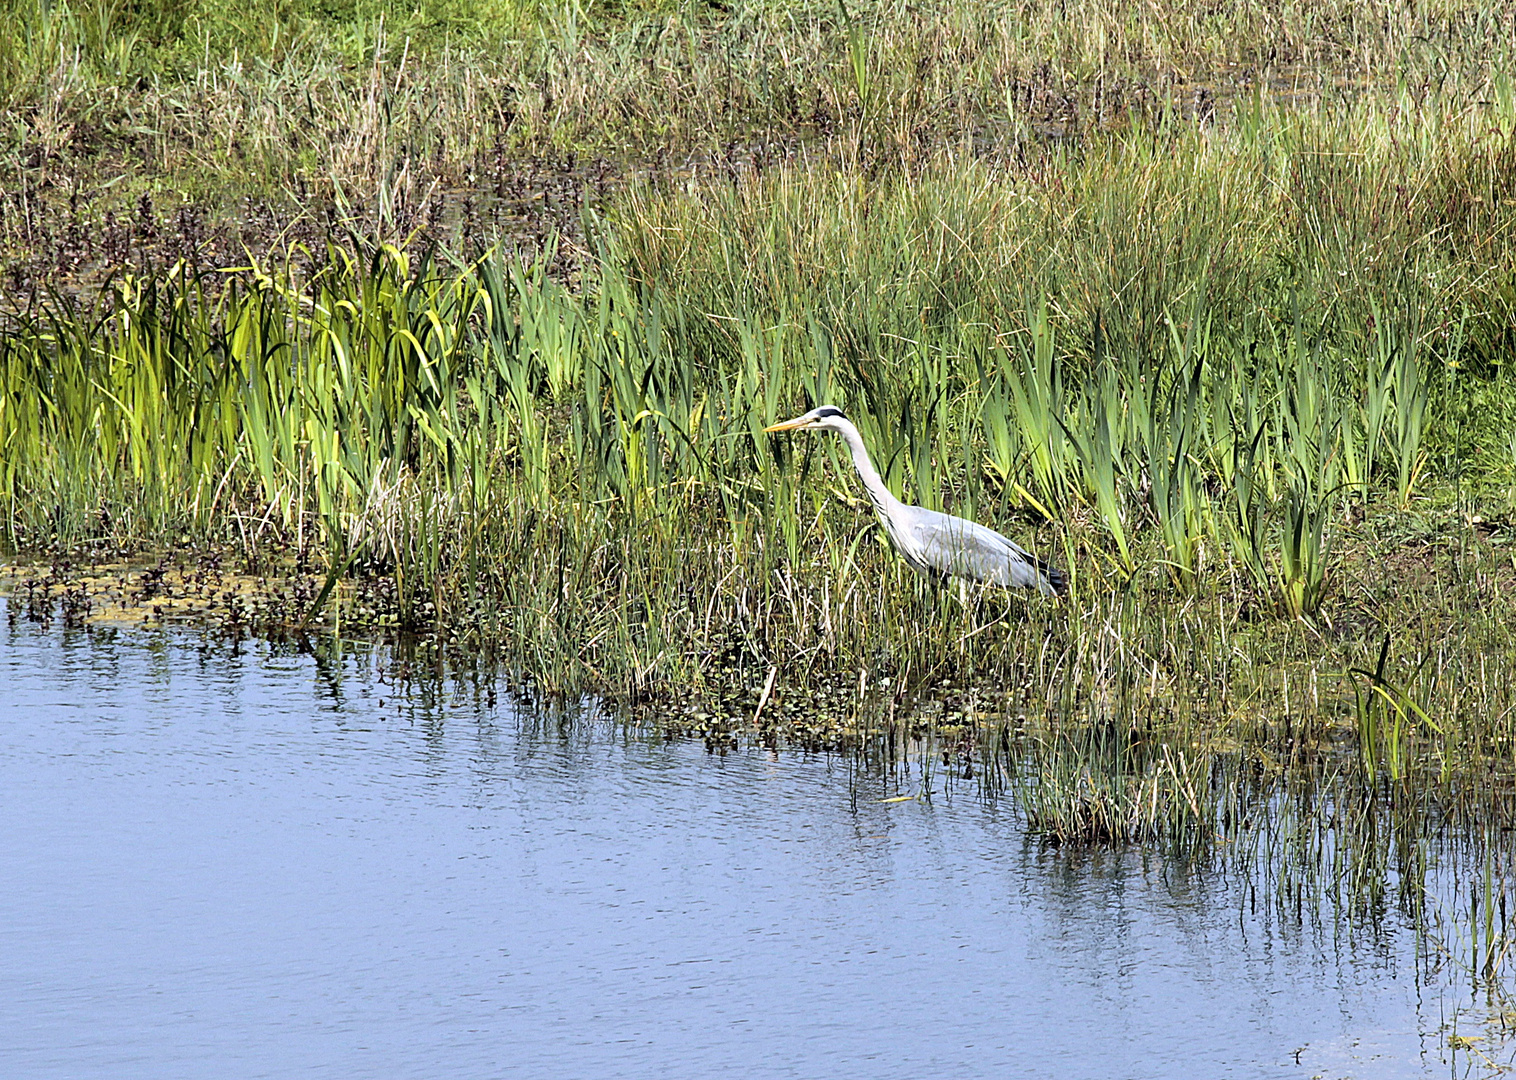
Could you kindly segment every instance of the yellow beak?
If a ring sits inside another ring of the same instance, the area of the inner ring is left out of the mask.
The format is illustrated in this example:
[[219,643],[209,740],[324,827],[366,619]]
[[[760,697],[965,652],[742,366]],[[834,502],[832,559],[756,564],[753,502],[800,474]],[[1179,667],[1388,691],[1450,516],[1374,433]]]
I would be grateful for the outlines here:
[[805,420],[804,416],[773,425],[763,429],[766,432],[774,432],[790,430],[803,426]]

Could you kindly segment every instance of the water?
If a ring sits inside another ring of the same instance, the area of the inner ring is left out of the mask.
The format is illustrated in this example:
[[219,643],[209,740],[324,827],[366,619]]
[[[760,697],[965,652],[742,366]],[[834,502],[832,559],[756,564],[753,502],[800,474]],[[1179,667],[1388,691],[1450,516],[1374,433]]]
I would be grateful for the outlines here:
[[698,745],[643,742],[589,719],[561,725],[452,693],[400,693],[365,660],[340,661],[150,635],[42,631],[0,625],[0,1075],[12,1078],[472,1077],[1010,1077],[1176,1078],[1447,1075],[1447,1019],[1469,1003],[1455,975],[1439,986],[1417,978],[1410,935],[1393,929],[1361,946],[1254,918],[1225,877],[1191,875],[1143,853],[1063,856],[1028,840],[1013,809],[940,784],[930,801],[882,802],[877,782],[860,783],[856,807],[845,762],[755,751],[713,757]]

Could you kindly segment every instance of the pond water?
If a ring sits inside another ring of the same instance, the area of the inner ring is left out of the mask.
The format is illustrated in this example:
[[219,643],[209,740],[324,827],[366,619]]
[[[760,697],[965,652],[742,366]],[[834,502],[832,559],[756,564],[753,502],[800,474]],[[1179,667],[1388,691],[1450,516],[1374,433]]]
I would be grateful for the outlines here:
[[644,741],[593,715],[554,722],[452,687],[397,688],[371,656],[322,661],[286,650],[137,632],[42,630],[0,619],[0,1075],[11,1078],[484,1077],[967,1077],[1176,1078],[1448,1075],[1450,1020],[1473,1003],[1456,973],[1418,977],[1411,934],[1391,925],[1362,944],[1257,918],[1225,875],[1188,873],[1144,852],[1059,854],[1028,837],[1012,803],[983,800],[969,784],[904,803],[839,759],[752,750],[712,756],[698,743]]

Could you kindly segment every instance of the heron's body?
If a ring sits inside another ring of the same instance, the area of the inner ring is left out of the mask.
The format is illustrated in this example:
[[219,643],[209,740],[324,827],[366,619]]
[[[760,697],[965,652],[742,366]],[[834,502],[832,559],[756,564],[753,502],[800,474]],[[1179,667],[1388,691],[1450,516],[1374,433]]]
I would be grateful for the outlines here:
[[769,431],[800,430],[836,431],[847,443],[860,479],[889,538],[911,568],[927,576],[946,575],[992,583],[1010,588],[1032,588],[1049,595],[1060,595],[1068,589],[1064,572],[1038,559],[997,531],[963,518],[903,503],[891,493],[874,467],[857,428],[835,407],[823,406],[794,419],[765,429]]

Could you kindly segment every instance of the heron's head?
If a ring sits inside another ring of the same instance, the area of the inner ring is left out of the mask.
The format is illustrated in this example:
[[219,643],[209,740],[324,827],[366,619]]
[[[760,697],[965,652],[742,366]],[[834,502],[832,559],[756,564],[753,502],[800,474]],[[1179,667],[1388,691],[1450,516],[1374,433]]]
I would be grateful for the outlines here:
[[848,422],[841,410],[832,405],[821,406],[793,419],[764,428],[765,432],[774,432],[796,430],[829,431],[842,431],[841,424]]

